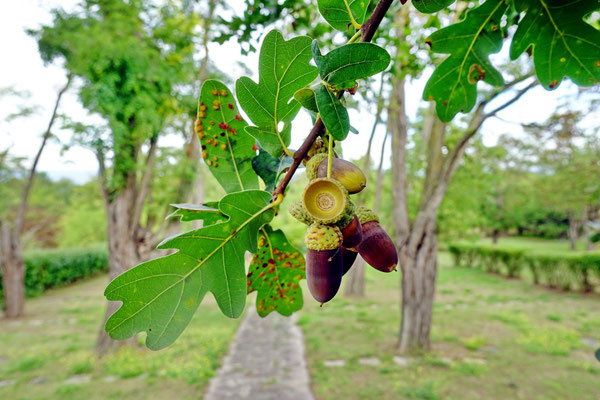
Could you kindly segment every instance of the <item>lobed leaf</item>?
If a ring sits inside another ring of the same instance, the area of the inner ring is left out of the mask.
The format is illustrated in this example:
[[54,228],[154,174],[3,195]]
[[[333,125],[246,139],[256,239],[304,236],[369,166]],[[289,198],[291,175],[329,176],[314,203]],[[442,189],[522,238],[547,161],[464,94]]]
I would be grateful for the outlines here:
[[419,11],[423,13],[434,13],[446,8],[455,2],[457,0],[413,0],[412,3],[415,8]]
[[265,190],[268,191],[273,191],[280,176],[284,173],[286,169],[290,167],[293,161],[292,157],[283,154],[279,159],[272,156],[261,148],[258,155],[252,159],[252,166],[257,174],[259,175],[266,185]]
[[450,54],[435,70],[426,85],[423,96],[425,100],[435,101],[437,114],[442,121],[449,121],[459,112],[467,112],[472,109],[476,101],[477,89],[477,82],[482,80],[494,86],[499,86],[503,84],[502,76],[489,61],[489,54],[500,52],[502,45],[502,36],[500,26],[501,19],[508,6],[504,0],[488,0],[481,5],[468,11],[463,21],[440,30],[432,34],[427,40],[433,52]]
[[572,0],[567,2],[562,0],[519,0],[514,3],[521,10],[526,10],[526,14],[519,23],[511,44],[510,53],[511,58],[515,59],[530,47],[533,47],[533,58],[536,74],[541,84],[547,89],[556,89],[564,77],[568,77],[579,86],[590,86],[598,83],[600,79],[600,32],[583,21],[584,16],[592,11],[600,9],[600,3],[596,0]]
[[303,307],[302,291],[298,282],[305,277],[305,260],[301,253],[290,244],[284,233],[280,230],[274,230],[268,224],[259,231],[258,251],[254,256],[250,264],[247,279],[248,292],[257,291],[256,308],[259,315],[264,317],[275,310],[282,315],[289,316]]
[[219,211],[229,217],[227,221],[187,232],[166,240],[159,245],[159,249],[179,249],[177,253],[140,264],[117,277],[106,287],[105,296],[112,301],[122,301],[123,305],[107,321],[105,329],[113,339],[124,339],[142,331],[147,331],[146,345],[151,349],[158,350],[172,343],[183,331],[206,293],[211,292],[222,312],[232,318],[238,317],[243,311],[246,299],[246,277],[244,263],[245,251],[257,252],[257,230],[274,218],[274,212],[269,203],[272,197],[270,193],[258,190],[250,190],[227,195],[218,203]]
[[[266,36],[262,44],[259,57],[259,79],[258,83],[247,77],[242,77],[236,81],[236,92],[241,105],[250,119],[256,126],[246,128],[247,132],[258,140],[261,146],[275,157],[286,151],[290,142],[291,122],[296,115],[300,108],[300,104],[293,98],[294,93],[311,83],[318,75],[317,69],[309,63],[311,58],[310,49],[311,38],[304,36],[297,37],[286,41],[278,31],[272,30]],[[279,125],[281,121],[285,124],[282,129]]]
[[334,138],[336,140],[340,141],[346,138],[350,129],[349,115],[346,109],[335,94],[330,91],[325,85],[320,85],[316,92],[316,100],[320,116],[327,130]]
[[247,125],[238,112],[234,96],[224,84],[215,80],[207,80],[202,85],[195,129],[202,146],[202,156],[210,171],[227,193],[251,189],[258,189],[258,177],[251,167],[250,161],[257,153],[252,149],[255,141],[244,129]]
[[201,205],[185,203],[181,204],[172,204],[170,205],[178,209],[166,217],[169,218],[179,217],[181,221],[185,221],[183,222],[202,220],[204,226],[211,225],[221,222],[225,222],[227,218],[218,208],[218,202],[209,202]]
[[371,0],[346,0],[332,0],[318,0],[317,5],[320,13],[323,17],[334,29],[345,32],[352,24],[348,10],[349,8],[355,21],[359,24],[363,24],[366,19],[366,14]]
[[391,58],[388,52],[384,49],[372,43],[354,43],[345,45],[337,48],[322,56],[317,40],[312,41],[312,53],[320,75],[322,79],[339,90],[353,88],[356,84],[356,80],[366,78],[376,74],[386,69],[390,63]]

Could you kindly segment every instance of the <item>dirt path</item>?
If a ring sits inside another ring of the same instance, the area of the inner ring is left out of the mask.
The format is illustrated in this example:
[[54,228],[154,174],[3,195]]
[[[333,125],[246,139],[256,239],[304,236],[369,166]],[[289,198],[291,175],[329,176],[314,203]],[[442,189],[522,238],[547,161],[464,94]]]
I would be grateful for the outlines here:
[[299,327],[294,323],[294,318],[286,318],[274,313],[265,318],[259,318],[253,306],[247,313],[237,332],[222,366],[215,377],[211,379],[204,400],[239,400],[243,399],[262,400],[315,400],[309,388],[309,378],[304,357],[304,346],[302,334]]

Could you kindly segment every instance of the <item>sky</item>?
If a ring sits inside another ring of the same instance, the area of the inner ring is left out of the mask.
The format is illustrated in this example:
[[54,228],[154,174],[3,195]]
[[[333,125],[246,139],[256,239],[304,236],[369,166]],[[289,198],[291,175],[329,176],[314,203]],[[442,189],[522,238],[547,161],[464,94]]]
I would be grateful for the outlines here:
[[[29,104],[39,106],[39,111],[31,116],[10,122],[5,121],[5,116],[14,111],[19,101],[13,98],[0,100],[0,151],[10,148],[10,154],[24,157],[31,161],[38,149],[42,134],[46,129],[57,93],[66,81],[66,72],[58,65],[44,65],[39,56],[35,40],[27,35],[25,30],[51,21],[49,10],[57,6],[69,9],[77,4],[77,0],[30,0],[8,1],[0,1],[0,49],[3,59],[0,63],[0,88],[9,87],[31,93]],[[530,91],[515,105],[498,114],[499,118],[490,119],[483,126],[481,132],[485,144],[492,145],[502,133],[521,133],[520,124],[544,121],[556,107],[577,93],[577,87],[565,81],[556,91],[548,92],[539,87]],[[65,150],[61,144],[70,142],[71,132],[57,128],[52,131],[58,139],[51,142],[45,150],[40,161],[39,170],[47,173],[53,178],[69,177],[80,184],[93,177],[98,169],[94,155],[88,150],[76,146]],[[352,109],[349,112],[352,125],[360,131],[359,135],[350,135],[343,145],[345,159],[357,159],[364,155],[374,119],[373,111]],[[242,56],[238,45],[232,40],[223,45],[211,44],[209,52],[217,60],[221,55],[230,59],[235,54],[235,60],[243,63],[253,72],[255,80],[257,73],[257,54]],[[418,108],[424,104],[421,98],[425,83],[431,72],[427,72],[422,78],[407,83],[407,111],[410,119],[414,117]],[[75,90],[71,89],[65,96],[59,111],[73,119],[89,121],[93,119],[78,102]],[[311,128],[311,122],[307,113],[301,112],[294,122],[291,148],[297,148]],[[385,129],[382,124],[377,131],[371,156],[377,158]],[[233,10],[239,12],[244,2],[240,0],[228,0]],[[507,57],[507,46],[494,59],[501,61]],[[231,76],[240,75],[241,70],[232,63]],[[384,166],[389,166],[389,142]],[[162,138],[168,140],[173,144],[173,138]]]

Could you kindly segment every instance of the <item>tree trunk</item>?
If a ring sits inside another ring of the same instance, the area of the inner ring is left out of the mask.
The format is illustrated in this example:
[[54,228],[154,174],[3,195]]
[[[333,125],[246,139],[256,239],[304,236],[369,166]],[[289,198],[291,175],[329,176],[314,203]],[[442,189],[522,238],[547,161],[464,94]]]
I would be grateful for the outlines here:
[[495,246],[498,242],[499,237],[500,233],[500,230],[496,228],[492,230],[492,242]]
[[25,267],[22,252],[21,244],[18,237],[10,227],[8,222],[2,222],[0,237],[1,245],[0,249],[2,273],[2,277],[5,305],[5,317],[10,319],[20,317],[24,315],[25,293],[25,285],[24,281],[25,275]]
[[354,264],[344,279],[345,281],[344,294],[347,296],[360,297],[364,297],[365,293],[365,262],[363,258],[359,254]]
[[[411,235],[407,244],[400,249],[399,259],[402,271],[402,318],[399,339],[399,352],[406,353],[418,350],[428,350],[430,346],[430,336],[435,285],[437,270],[437,241],[435,231],[435,218],[429,218],[424,222],[427,226],[421,236]],[[418,245],[412,245],[417,240]]]
[[576,244],[578,236],[578,228],[577,219],[576,219],[573,211],[569,210],[567,214],[568,214],[568,235],[570,243],[570,248],[572,251],[576,250]]
[[[117,194],[113,200],[107,204],[107,236],[109,251],[109,281],[124,272],[138,264],[140,260],[137,241],[130,227],[130,216],[134,201],[134,193],[132,188],[130,186],[121,193]],[[97,352],[101,355],[106,354],[117,349],[127,342],[135,342],[135,336],[131,339],[123,341],[116,341],[110,338],[104,329],[105,324],[108,319],[119,307],[120,303],[108,301],[105,316],[99,331],[96,346]]]

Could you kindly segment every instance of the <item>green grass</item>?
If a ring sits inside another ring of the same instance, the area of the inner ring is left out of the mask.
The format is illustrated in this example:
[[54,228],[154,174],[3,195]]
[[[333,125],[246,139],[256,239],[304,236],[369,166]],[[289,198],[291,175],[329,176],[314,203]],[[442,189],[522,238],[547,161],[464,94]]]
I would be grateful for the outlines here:
[[[597,399],[600,392],[600,364],[594,357],[594,349],[581,342],[583,338],[600,340],[600,299],[597,295],[567,294],[537,286],[526,280],[510,280],[475,269],[451,267],[449,254],[441,253],[432,332],[432,352],[422,357],[410,357],[409,367],[394,364],[400,317],[399,274],[382,274],[368,267],[367,274],[367,296],[363,299],[348,299],[341,294],[322,308],[314,301],[307,299],[299,320],[305,336],[307,358],[314,390],[319,400],[340,399],[350,400],[375,399],[538,399]],[[378,357],[383,363],[378,366],[366,366],[359,363],[361,357]],[[345,359],[345,367],[324,367],[324,360]]]
[[[116,353],[100,359],[95,356],[93,349],[96,337],[104,312],[105,302],[102,293],[107,282],[104,276],[78,283],[70,287],[52,290],[26,302],[26,318],[16,321],[0,321],[0,380],[15,380],[14,386],[0,387],[0,399],[45,399],[125,400],[158,399],[197,399],[202,397],[209,378],[214,375],[238,325],[239,320],[232,320],[223,316],[210,296],[206,297],[187,329],[172,346],[157,352],[153,352],[141,346],[137,348],[125,347]],[[67,379],[81,375],[89,375],[89,382],[68,383]],[[141,334],[138,341],[143,342],[144,338]]]
[[[521,237],[501,237],[498,241],[497,245],[503,248],[531,250],[531,251],[550,252],[552,253],[557,252],[570,251],[570,242],[564,238],[564,240]],[[585,243],[583,239],[576,242],[576,250],[581,251],[585,251]],[[474,242],[480,244],[493,245],[492,240],[488,238],[484,238]]]

